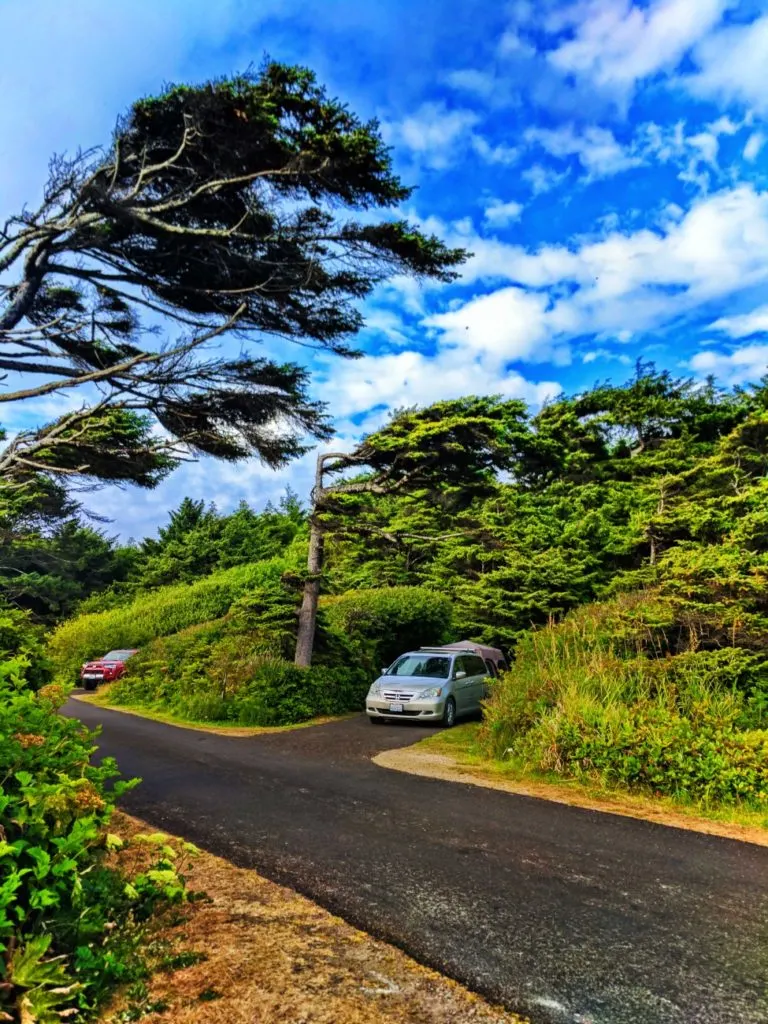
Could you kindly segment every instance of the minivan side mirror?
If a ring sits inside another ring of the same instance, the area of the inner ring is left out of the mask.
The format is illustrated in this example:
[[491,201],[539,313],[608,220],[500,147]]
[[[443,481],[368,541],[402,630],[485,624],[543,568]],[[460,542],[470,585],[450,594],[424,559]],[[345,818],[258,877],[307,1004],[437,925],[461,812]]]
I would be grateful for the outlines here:
[[387,675],[388,671],[388,666],[384,666],[381,670],[381,675]]
[[461,670],[457,670],[455,674],[455,679],[460,679],[465,678],[467,674],[466,671]]

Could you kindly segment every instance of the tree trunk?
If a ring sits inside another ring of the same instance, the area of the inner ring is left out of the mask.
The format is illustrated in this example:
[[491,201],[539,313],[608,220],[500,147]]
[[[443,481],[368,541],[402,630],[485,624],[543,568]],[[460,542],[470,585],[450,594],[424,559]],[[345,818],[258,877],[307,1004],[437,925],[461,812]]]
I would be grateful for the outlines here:
[[320,575],[322,571],[324,540],[323,532],[313,516],[310,520],[310,537],[307,569],[308,577],[305,583],[302,603],[300,611],[295,656],[295,665],[308,668],[312,661],[320,587]]
[[297,666],[309,667],[312,661],[324,550],[324,534],[318,519],[318,513],[324,497],[323,476],[325,463],[329,456],[321,454],[317,457],[315,483],[312,493],[312,511],[309,519],[310,529],[307,575],[300,612],[294,661]]

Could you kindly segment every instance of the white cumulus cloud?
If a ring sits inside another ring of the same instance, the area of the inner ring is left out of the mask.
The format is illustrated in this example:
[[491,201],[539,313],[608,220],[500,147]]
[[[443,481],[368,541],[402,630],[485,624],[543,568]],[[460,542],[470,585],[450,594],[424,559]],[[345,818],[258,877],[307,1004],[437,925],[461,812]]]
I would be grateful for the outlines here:
[[735,296],[753,286],[768,284],[768,194],[746,185],[701,198],[679,218],[665,218],[662,227],[625,233],[613,229],[604,238],[575,245],[547,245],[533,251],[492,238],[447,229],[450,244],[462,244],[475,253],[463,270],[464,284],[499,282],[497,290],[473,297],[447,311],[426,318],[425,325],[440,330],[443,343],[496,354],[512,360],[566,362],[575,338],[596,334],[617,338],[667,327],[678,318],[691,315],[713,301]]
[[707,349],[696,354],[690,361],[691,370],[701,376],[715,375],[721,382],[732,386],[758,380],[768,373],[768,345],[759,345],[755,344],[742,347],[728,353]]
[[375,408],[388,409],[414,405],[428,405],[436,401],[472,394],[496,394],[523,399],[536,406],[563,390],[556,381],[530,382],[517,371],[508,368],[498,352],[472,351],[466,346],[445,344],[433,355],[410,350],[392,354],[366,356],[353,362],[335,363],[326,377],[318,376],[319,391],[338,417],[345,419]]
[[548,301],[546,296],[515,287],[507,287],[473,298],[458,308],[426,318],[425,326],[440,330],[442,343],[481,353],[489,353],[506,361],[551,362],[562,365],[570,361],[567,347],[558,345],[552,338],[552,328],[555,316],[547,313]]
[[621,0],[593,0],[571,7],[572,37],[561,44],[549,54],[550,62],[564,72],[588,77],[598,85],[606,88],[631,89],[635,83],[660,71],[674,69],[688,50],[717,24],[729,4],[729,0],[653,0],[647,5]]
[[683,80],[689,90],[697,96],[722,102],[738,101],[755,110],[763,112],[768,111],[768,91],[766,87],[766,61],[768,53],[768,13],[750,23],[724,27],[702,40],[694,52],[694,60],[698,67],[698,72],[687,76]]
[[764,305],[746,314],[721,318],[716,321],[711,325],[711,329],[725,333],[732,338],[742,338],[761,333],[768,333],[768,305]]
[[484,212],[484,220],[491,228],[504,227],[519,219],[524,208],[523,205],[513,200],[505,202],[499,199],[493,199],[487,205]]
[[459,161],[472,139],[472,130],[479,120],[478,114],[466,109],[449,109],[444,103],[426,102],[413,113],[399,122],[384,123],[382,127],[387,142],[407,148],[424,166],[435,169],[444,169]]
[[744,159],[749,162],[754,162],[759,155],[766,141],[766,137],[762,131],[755,131],[750,136],[745,145],[743,152]]
[[557,158],[577,157],[590,178],[598,178],[612,175],[639,165],[643,162],[641,158],[619,143],[610,130],[596,125],[590,126],[578,131],[571,125],[564,125],[556,129],[530,128],[525,131],[524,136],[528,144],[537,144],[551,155]]

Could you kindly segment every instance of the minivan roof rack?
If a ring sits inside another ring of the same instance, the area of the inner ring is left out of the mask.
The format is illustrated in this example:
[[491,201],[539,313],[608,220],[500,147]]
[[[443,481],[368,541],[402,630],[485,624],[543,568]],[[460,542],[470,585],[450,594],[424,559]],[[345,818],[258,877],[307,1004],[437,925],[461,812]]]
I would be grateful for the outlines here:
[[470,653],[474,653],[471,647],[457,647],[451,646],[450,648],[443,646],[423,646],[418,649],[424,651],[450,653],[458,651],[469,651]]

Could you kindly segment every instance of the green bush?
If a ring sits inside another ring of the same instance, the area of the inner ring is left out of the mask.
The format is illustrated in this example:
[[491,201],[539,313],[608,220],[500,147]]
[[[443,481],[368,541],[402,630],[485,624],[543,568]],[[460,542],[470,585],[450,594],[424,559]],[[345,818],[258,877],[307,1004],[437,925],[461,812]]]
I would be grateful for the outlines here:
[[142,968],[140,925],[162,901],[184,897],[184,886],[165,852],[151,868],[129,879],[111,861],[111,855],[121,842],[106,831],[116,800],[132,784],[117,780],[118,771],[112,758],[93,766],[94,736],[78,721],[60,716],[57,711],[66,698],[66,689],[47,685],[35,693],[24,681],[25,661],[21,658],[0,663],[0,1019],[49,1024],[75,1014],[90,1015],[114,986]]
[[758,807],[768,794],[768,660],[754,648],[698,646],[714,636],[720,644],[726,631],[713,620],[692,619],[689,608],[664,595],[648,593],[621,596],[611,601],[578,609],[560,623],[529,634],[520,643],[511,670],[495,685],[482,733],[482,743],[492,756],[510,758],[536,770],[596,780],[706,802],[750,802]]
[[359,590],[324,598],[321,602],[321,624],[336,636],[345,637],[355,642],[359,655],[368,674],[378,674],[381,666],[390,664],[397,656],[405,651],[427,645],[447,643],[452,639],[452,603],[448,597],[430,589],[419,587],[393,587],[375,590]]
[[729,727],[721,728],[674,714],[664,707],[631,707],[619,721],[559,718],[549,755],[558,759],[560,769],[575,777],[603,777],[607,782],[712,804],[731,804],[740,802],[759,805],[768,798],[768,730],[738,732]]
[[362,708],[369,681],[353,668],[340,667],[333,669],[321,665],[303,669],[283,661],[268,658],[259,665],[252,681],[238,691],[234,698],[234,717],[237,722],[244,725],[277,726],[299,723],[315,717],[337,715]]
[[164,587],[140,597],[129,604],[101,612],[74,618],[60,625],[52,634],[47,647],[59,679],[67,682],[74,681],[82,663],[88,659],[100,656],[114,648],[140,648],[156,638],[168,636],[186,628],[224,616],[239,598],[260,587],[280,588],[280,579],[287,566],[284,561],[276,560],[240,566],[213,574],[195,583]]
[[262,653],[249,647],[246,638],[224,637],[208,649],[207,655],[197,660],[190,656],[176,676],[162,663],[136,667],[110,689],[109,700],[115,705],[147,707],[168,712],[193,721],[222,722],[252,726],[278,726],[298,723],[320,716],[342,714],[362,707],[369,679],[352,664],[335,668],[319,665],[304,669],[272,655]]
[[34,689],[38,689],[52,680],[52,666],[44,648],[41,628],[32,624],[27,613],[0,605],[0,661],[6,659],[21,658],[25,666],[24,677],[27,685]]

